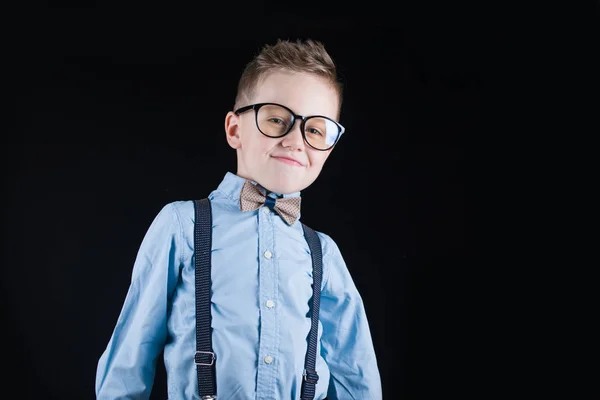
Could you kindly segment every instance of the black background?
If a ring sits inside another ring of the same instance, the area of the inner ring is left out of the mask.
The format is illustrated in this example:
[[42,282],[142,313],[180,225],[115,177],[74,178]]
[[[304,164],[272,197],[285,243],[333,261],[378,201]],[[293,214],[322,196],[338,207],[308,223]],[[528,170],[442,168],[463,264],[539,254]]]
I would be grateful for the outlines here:
[[[282,12],[279,8],[253,3],[241,7],[232,4],[212,10],[162,5],[156,8],[95,4],[77,8],[53,5],[27,10],[15,44],[16,134],[4,145],[5,191],[2,296],[5,314],[6,360],[18,383],[19,398],[94,399],[95,368],[111,334],[129,283],[133,262],[142,237],[157,212],[169,201],[204,197],[217,186],[227,171],[235,172],[235,153],[224,140],[224,117],[233,105],[238,80],[244,66],[264,43],[274,43],[277,38],[311,38],[323,41],[338,67],[346,88],[341,120],[347,131],[316,182],[303,192],[303,222],[332,236],[339,246],[365,302],[380,367],[385,399],[425,399],[474,393],[476,365],[470,362],[477,333],[465,311],[468,286],[478,278],[468,273],[465,231],[465,151],[467,137],[481,129],[481,106],[486,86],[501,86],[503,77],[490,73],[502,60],[491,60],[490,54],[501,51],[505,30],[482,17],[471,19],[460,6],[431,10],[414,6],[351,17],[330,9],[319,13]],[[153,399],[166,399],[163,370],[158,371]],[[356,198],[355,203],[335,199]]]

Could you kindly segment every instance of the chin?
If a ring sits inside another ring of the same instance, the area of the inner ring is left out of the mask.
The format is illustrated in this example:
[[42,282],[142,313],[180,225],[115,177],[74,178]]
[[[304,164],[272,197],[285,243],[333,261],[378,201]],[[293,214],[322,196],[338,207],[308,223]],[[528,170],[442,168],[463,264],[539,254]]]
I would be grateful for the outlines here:
[[271,187],[267,187],[267,189],[278,194],[289,194],[300,191],[302,187],[298,185],[274,185]]
[[280,194],[288,194],[300,191],[306,187],[298,180],[293,181],[291,180],[284,180],[286,181],[278,180],[274,180],[268,183],[268,185],[262,185],[267,189],[273,192]]

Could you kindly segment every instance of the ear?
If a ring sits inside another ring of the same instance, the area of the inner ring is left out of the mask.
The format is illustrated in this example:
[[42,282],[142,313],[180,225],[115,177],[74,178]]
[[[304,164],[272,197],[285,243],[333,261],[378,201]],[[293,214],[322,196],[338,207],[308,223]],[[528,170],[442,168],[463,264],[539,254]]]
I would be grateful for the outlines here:
[[225,128],[226,138],[228,143],[233,149],[237,149],[241,148],[240,125],[240,120],[238,115],[231,111],[227,113],[225,120]]

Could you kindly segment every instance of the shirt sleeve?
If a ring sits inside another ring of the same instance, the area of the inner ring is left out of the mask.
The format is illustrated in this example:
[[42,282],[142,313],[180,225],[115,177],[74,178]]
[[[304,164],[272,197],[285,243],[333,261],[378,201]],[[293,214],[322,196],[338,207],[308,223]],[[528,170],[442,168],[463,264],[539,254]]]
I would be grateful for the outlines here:
[[381,380],[369,326],[363,302],[344,261],[338,247],[332,239],[324,235],[326,242],[324,248],[325,280],[321,296],[320,319],[323,326],[321,341],[322,354],[330,370],[330,379],[328,393],[328,399],[359,400],[382,400]]
[[95,386],[97,400],[140,399],[148,399],[152,388],[156,369],[156,363],[165,343],[167,334],[167,315],[168,305],[177,281],[181,264],[181,254],[182,230],[175,207],[172,203],[165,205],[154,219],[143,238],[134,263],[130,285],[114,330],[106,348],[98,361]]

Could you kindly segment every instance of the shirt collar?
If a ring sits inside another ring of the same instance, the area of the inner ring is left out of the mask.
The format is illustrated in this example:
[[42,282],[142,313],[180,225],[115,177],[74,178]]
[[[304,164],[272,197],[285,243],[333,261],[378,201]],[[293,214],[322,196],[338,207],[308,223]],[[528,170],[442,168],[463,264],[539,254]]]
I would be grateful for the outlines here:
[[[241,177],[228,171],[219,185],[218,190],[227,195],[232,200],[237,202],[240,196],[241,190],[244,184],[247,179]],[[287,194],[280,194],[272,192],[268,194],[270,197],[275,198],[300,197],[301,193],[300,191],[291,193]],[[247,180],[259,187],[264,194],[268,191],[256,182],[252,180]]]

